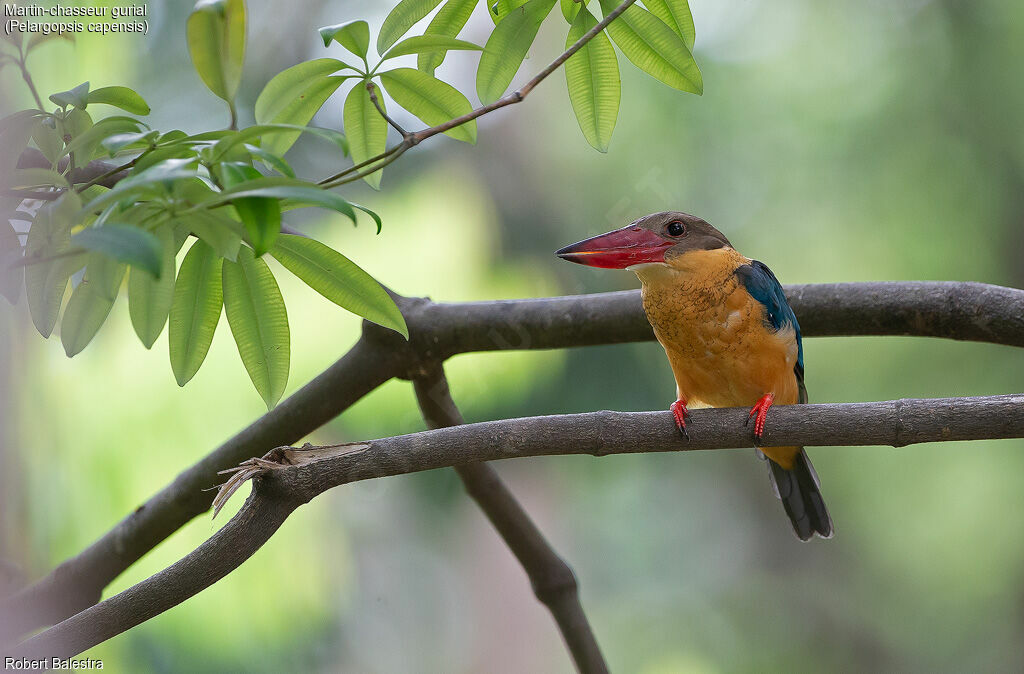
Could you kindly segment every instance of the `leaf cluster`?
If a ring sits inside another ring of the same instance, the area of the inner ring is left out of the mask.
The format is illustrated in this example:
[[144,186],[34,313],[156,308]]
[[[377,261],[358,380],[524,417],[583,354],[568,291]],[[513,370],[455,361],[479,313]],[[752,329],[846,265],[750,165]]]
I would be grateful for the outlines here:
[[[0,162],[0,183],[7,198],[0,201],[0,293],[15,303],[23,285],[33,324],[47,338],[60,321],[60,338],[69,357],[86,348],[107,318],[122,287],[126,285],[132,326],[147,349],[168,325],[169,358],[176,380],[182,386],[198,372],[223,312],[247,372],[269,407],[281,398],[288,380],[290,337],[284,300],[265,253],[337,305],[409,337],[405,321],[384,288],[352,261],[321,242],[282,232],[282,217],[293,208],[316,207],[336,211],[355,223],[360,209],[371,216],[380,232],[381,220],[371,211],[330,190],[360,178],[379,189],[383,168],[406,149],[387,145],[390,126],[407,141],[411,135],[389,117],[383,95],[418,119],[457,140],[474,144],[478,133],[469,98],[435,73],[451,51],[479,51],[475,93],[485,105],[504,96],[557,1],[568,25],[566,48],[585,42],[564,64],[568,94],[584,137],[593,147],[606,152],[617,120],[621,91],[616,45],[629,61],[674,88],[700,94],[703,82],[692,55],[694,27],[686,0],[649,0],[630,6],[602,32],[591,35],[598,21],[587,4],[598,5],[606,17],[620,5],[615,0],[500,0],[486,8],[495,25],[483,47],[459,38],[480,0],[401,0],[387,16],[374,42],[366,20],[352,20],[318,29],[325,49],[338,44],[347,56],[318,58],[292,66],[272,78],[255,100],[255,125],[238,130],[235,100],[241,81],[246,49],[245,0],[199,0],[186,22],[187,47],[200,80],[229,107],[229,128],[195,134],[154,129],[142,120],[151,110],[141,95],[125,86],[91,87],[89,82],[49,96],[50,108],[39,98],[26,64],[29,54],[46,41],[17,35],[0,40],[0,66],[19,67],[38,105],[0,120],[0,145],[10,150]],[[298,177],[285,155],[303,133],[316,137],[353,162],[350,169],[318,181]],[[346,84],[340,130],[312,126],[314,115]],[[28,147],[45,157],[45,167],[19,168],[16,157]],[[394,67],[395,58],[416,56],[416,67]],[[97,160],[114,160],[113,168],[96,174]],[[117,114],[93,118],[104,106],[117,108]],[[409,31],[434,12],[420,35]],[[31,220],[27,235],[11,223]],[[42,197],[40,202],[25,202],[23,196]]]

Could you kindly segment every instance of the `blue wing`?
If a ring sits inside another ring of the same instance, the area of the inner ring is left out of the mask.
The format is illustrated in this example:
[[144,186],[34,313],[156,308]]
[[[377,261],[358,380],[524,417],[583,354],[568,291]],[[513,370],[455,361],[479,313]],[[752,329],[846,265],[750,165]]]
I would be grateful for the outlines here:
[[764,263],[754,260],[749,264],[738,267],[735,273],[750,295],[765,307],[765,324],[778,331],[788,324],[793,326],[798,348],[798,359],[794,370],[798,381],[801,403],[808,401],[804,381],[804,368],[801,330],[794,312],[789,304],[781,285],[773,273]]

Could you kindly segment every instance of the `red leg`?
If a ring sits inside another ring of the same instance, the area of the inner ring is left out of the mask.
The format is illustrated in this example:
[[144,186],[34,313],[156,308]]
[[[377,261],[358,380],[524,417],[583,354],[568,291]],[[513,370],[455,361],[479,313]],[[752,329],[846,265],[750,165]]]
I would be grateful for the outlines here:
[[774,395],[771,393],[767,393],[755,403],[751,410],[745,423],[749,423],[750,418],[755,418],[754,435],[755,442],[760,442],[764,432],[767,413],[774,400]]
[[678,430],[689,441],[688,433],[686,429],[686,420],[689,415],[686,405],[686,399],[678,399],[669,407],[672,413]]

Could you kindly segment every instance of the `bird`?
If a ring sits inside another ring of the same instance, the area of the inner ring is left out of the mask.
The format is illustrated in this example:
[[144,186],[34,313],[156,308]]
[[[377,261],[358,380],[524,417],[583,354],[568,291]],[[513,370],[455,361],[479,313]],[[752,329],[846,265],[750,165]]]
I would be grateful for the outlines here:
[[761,457],[767,459],[771,482],[799,540],[833,537],[833,524],[821,494],[819,480],[803,447],[760,447],[771,405],[807,403],[801,329],[782,287],[768,265],[740,254],[724,234],[700,217],[673,211],[649,214],[624,227],[568,245],[554,253],[562,259],[591,267],[634,271],[641,283],[642,305],[656,337],[666,353],[677,387],[676,400],[669,406],[679,432],[687,439],[688,408],[750,406],[747,422],[754,420],[753,439]]

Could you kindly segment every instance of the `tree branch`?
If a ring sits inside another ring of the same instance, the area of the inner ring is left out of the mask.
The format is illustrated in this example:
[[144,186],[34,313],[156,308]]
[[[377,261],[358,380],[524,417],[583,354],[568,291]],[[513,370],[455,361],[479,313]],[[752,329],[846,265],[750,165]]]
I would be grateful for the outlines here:
[[[584,674],[607,673],[608,669],[579,598],[577,581],[572,569],[554,550],[494,469],[486,463],[469,463],[454,467],[468,493],[480,507],[517,558],[529,577],[534,594],[551,611],[578,670]],[[443,365],[436,363],[423,375],[413,380],[417,400],[429,427],[433,429],[463,425],[464,421],[451,396]]]
[[[485,461],[548,455],[605,455],[752,447],[751,430],[744,425],[747,408],[693,409],[688,442],[680,438],[670,412],[601,412],[492,421],[332,447],[277,448],[258,460],[246,461],[242,468],[255,480],[251,496],[231,521],[186,557],[159,573],[23,642],[10,655],[17,657],[71,657],[141,623],[182,602],[214,583],[254,554],[293,510],[329,489],[352,482]],[[773,407],[764,446],[906,445],[925,442],[1024,437],[1024,394],[972,398],[914,399],[867,403],[787,405]]]
[[365,85],[368,91],[370,99],[378,112],[388,124],[392,126],[403,138],[407,137],[409,134],[406,130],[387,114],[380,102],[376,93],[376,87],[372,81],[367,81]]
[[[95,160],[90,162],[85,166],[73,169],[67,177],[72,185],[83,183],[100,185],[106,187],[111,188],[127,175],[128,165],[121,166],[105,161]],[[32,148],[27,148],[21,154],[18,161],[18,168],[41,168],[50,169],[52,165],[39,150]],[[67,169],[70,159],[66,157],[60,160],[57,170],[61,172]]]
[[[0,644],[40,626],[64,619],[98,600],[102,589],[149,550],[211,505],[212,493],[201,491],[217,483],[216,473],[279,445],[293,443],[312,432],[392,376],[411,377],[426,364],[465,352],[519,349],[547,349],[653,340],[653,333],[642,311],[638,290],[582,296],[452,304],[434,303],[424,299],[396,298],[410,328],[411,342],[374,324],[364,323],[364,336],[349,353],[270,412],[185,471],[80,554],[64,562],[43,579],[0,603]],[[806,336],[916,335],[1024,346],[1024,291],[976,283],[932,282],[892,282],[786,286],[787,292]]]
[[209,509],[213,493],[207,490],[219,483],[218,472],[251,456],[262,454],[275,445],[293,443],[335,417],[365,395],[403,371],[397,355],[365,339],[360,341],[342,358],[282,403],[189,468],[82,552],[64,562],[43,579],[0,602],[0,645],[41,625],[59,621],[99,601],[103,589],[122,572],[193,518]]

